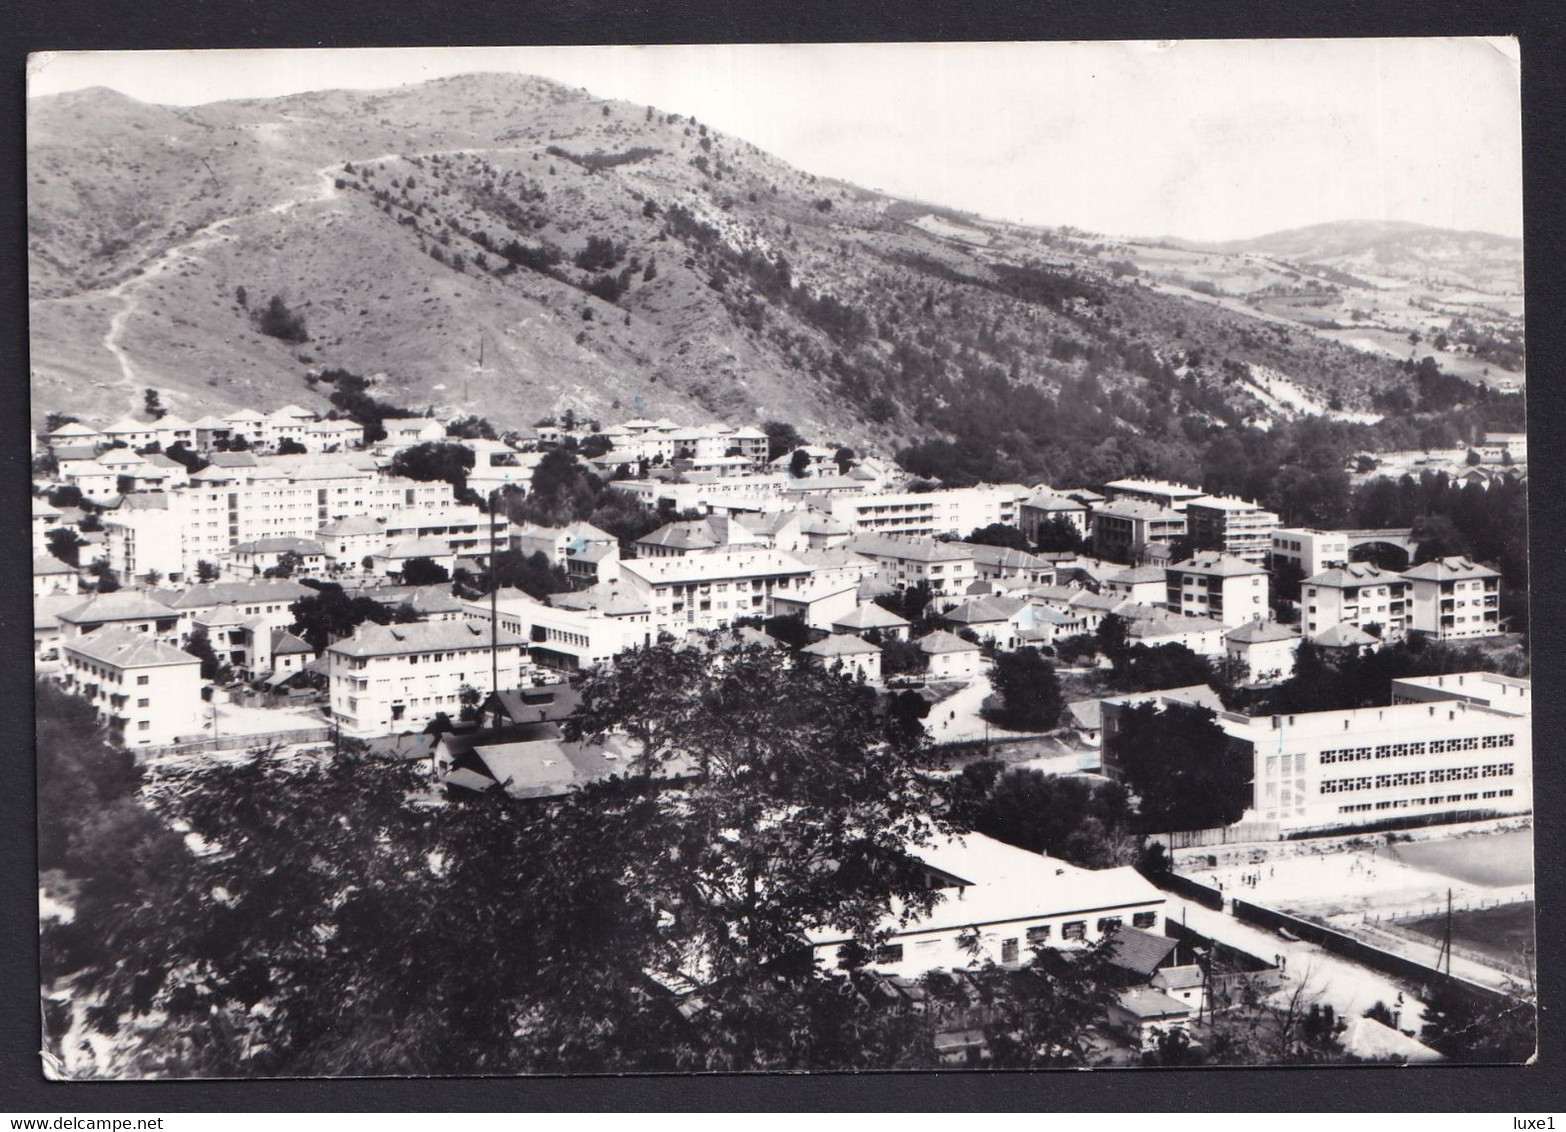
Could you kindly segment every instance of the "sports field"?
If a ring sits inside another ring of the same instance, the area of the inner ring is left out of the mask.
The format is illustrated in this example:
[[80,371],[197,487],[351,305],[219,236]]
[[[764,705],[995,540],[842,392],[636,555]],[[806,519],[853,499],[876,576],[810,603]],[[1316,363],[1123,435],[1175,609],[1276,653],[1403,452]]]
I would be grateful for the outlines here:
[[1533,831],[1525,830],[1396,844],[1383,851],[1412,868],[1441,874],[1463,883],[1489,887],[1533,884]]
[[[1454,913],[1452,918],[1453,944],[1513,966],[1524,967],[1523,948],[1525,942],[1531,953],[1534,943],[1534,903],[1528,902]],[[1426,936],[1438,943],[1444,937],[1446,920],[1444,914],[1416,920],[1404,921],[1397,926]]]

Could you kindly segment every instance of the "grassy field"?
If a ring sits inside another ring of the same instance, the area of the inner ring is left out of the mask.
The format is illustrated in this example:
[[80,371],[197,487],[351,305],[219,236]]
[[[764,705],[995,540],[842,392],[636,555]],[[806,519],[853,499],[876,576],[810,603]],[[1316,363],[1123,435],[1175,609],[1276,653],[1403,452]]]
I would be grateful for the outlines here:
[[[1522,953],[1525,942],[1532,951],[1534,936],[1534,903],[1528,902],[1454,913],[1452,919],[1453,943],[1459,947],[1464,947],[1505,963],[1519,965],[1523,962]],[[1398,926],[1439,941],[1445,936],[1445,915],[1438,915],[1421,919],[1401,922]]]
[[1533,882],[1532,830],[1516,830],[1504,833],[1401,844],[1391,847],[1390,852],[1395,858],[1411,867],[1444,875],[1465,883],[1495,887],[1516,884],[1521,885]]

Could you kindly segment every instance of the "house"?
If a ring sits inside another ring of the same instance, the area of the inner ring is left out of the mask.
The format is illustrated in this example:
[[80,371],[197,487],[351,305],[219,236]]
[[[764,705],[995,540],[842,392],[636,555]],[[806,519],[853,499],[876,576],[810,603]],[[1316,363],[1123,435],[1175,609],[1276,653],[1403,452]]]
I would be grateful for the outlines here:
[[1149,982],[1151,987],[1181,1002],[1199,1017],[1208,1007],[1206,978],[1203,970],[1198,964],[1190,963],[1181,965],[1164,967],[1153,974]]
[[829,631],[836,633],[851,634],[862,637],[873,631],[885,639],[907,640],[911,622],[873,602],[862,604],[856,604],[852,611],[842,615],[831,623]]
[[1167,599],[1167,577],[1166,568],[1152,565],[1142,565],[1124,569],[1110,575],[1105,583],[1105,593],[1120,599],[1145,604],[1163,604]]
[[152,635],[129,628],[113,627],[62,642],[64,687],[91,703],[107,727],[112,743],[133,748],[171,743],[201,727],[204,706],[201,696],[200,660]]
[[1322,632],[1308,638],[1313,645],[1333,656],[1343,657],[1352,654],[1362,654],[1379,648],[1383,641],[1346,622],[1335,625]]
[[70,421],[47,435],[46,442],[50,449],[58,455],[60,449],[68,447],[81,448],[101,448],[108,442],[102,430],[97,429],[78,421]]
[[822,579],[811,577],[797,593],[780,593],[773,595],[774,616],[798,616],[811,628],[829,629],[838,618],[850,616],[858,606],[858,586],[856,582],[830,578]]
[[1251,682],[1270,682],[1286,679],[1292,674],[1301,636],[1299,629],[1274,622],[1257,619],[1225,634],[1225,655],[1232,664],[1243,665]]
[[384,441],[380,442],[384,446],[395,448],[416,446],[421,443],[445,440],[446,434],[445,426],[436,420],[423,418],[387,418],[381,422],[386,434]]
[[287,628],[293,624],[292,605],[305,598],[315,596],[319,591],[291,579],[250,578],[243,581],[200,583],[177,590],[160,590],[157,597],[182,618],[180,645],[188,643],[190,630],[202,615],[226,606],[233,606],[235,615],[243,619],[261,618],[270,628]]
[[941,619],[955,632],[970,630],[982,640],[993,639],[999,649],[1009,651],[1019,647],[1018,633],[1023,617],[1032,610],[1027,602],[1017,598],[998,596],[973,598],[962,602],[941,614]]
[[1011,548],[969,543],[969,548],[978,578],[985,581],[1016,581],[1031,585],[1046,585],[1055,582],[1055,570],[1052,563],[1033,554]]
[[1400,575],[1368,563],[1347,563],[1307,576],[1301,584],[1301,620],[1303,634],[1313,639],[1334,628],[1344,626],[1362,630],[1375,629],[1371,636],[1393,642],[1403,638],[1409,626],[1408,582]]
[[590,545],[618,545],[618,540],[612,535],[585,521],[575,521],[561,528],[551,528],[526,523],[513,537],[514,546],[525,558],[541,552],[551,564],[565,568],[570,557],[580,553]]
[[1147,1051],[1158,1049],[1160,1037],[1172,1031],[1188,1029],[1192,1011],[1187,1004],[1151,987],[1138,987],[1122,991],[1108,1009],[1109,1024],[1124,1035],[1135,1049]]
[[[528,800],[544,800],[563,797],[575,789],[609,778],[634,773],[638,746],[612,733],[599,743],[571,742],[557,736],[494,742],[474,742],[472,737],[457,732],[443,736],[435,752],[436,773],[452,795],[502,788],[513,797]],[[690,767],[681,761],[660,767],[659,778],[683,777],[691,773]]]
[[331,717],[345,734],[364,737],[423,728],[437,713],[459,713],[465,687],[484,695],[493,690],[492,679],[497,673],[501,688],[515,688],[520,681],[527,641],[513,633],[495,630],[473,621],[379,625],[361,624],[352,635],[330,645],[327,650]]
[[75,594],[79,592],[79,569],[50,555],[33,556],[32,565],[33,595],[36,600],[53,594]]
[[1040,542],[1041,530],[1053,521],[1058,520],[1070,525],[1079,537],[1086,538],[1090,529],[1089,508],[1075,499],[1069,499],[1042,488],[1018,504],[1018,525],[1024,537],[1032,544]]
[[362,515],[345,517],[331,521],[317,530],[314,540],[322,546],[325,556],[333,563],[349,567],[358,567],[365,558],[373,557],[374,553],[388,545],[384,523],[372,517]]
[[1354,1057],[1366,1061],[1400,1061],[1407,1064],[1428,1064],[1445,1060],[1444,1055],[1409,1036],[1373,1018],[1363,1016],[1351,1021],[1339,1037],[1343,1050]]
[[[960,836],[934,836],[929,844],[909,848],[925,867],[927,885],[939,891],[941,898],[930,912],[904,921],[895,909],[883,925],[890,935],[868,965],[875,970],[914,978],[934,969],[964,968],[988,961],[1013,968],[1029,961],[1034,947],[1073,947],[1096,941],[1128,925],[1162,933],[1166,897],[1132,868],[1084,869],[1054,858],[1020,849],[975,832]],[[809,929],[806,934],[819,962],[828,967],[840,965],[840,951],[853,935],[830,925]]]
[[1199,552],[1189,559],[1172,564],[1166,571],[1168,608],[1171,612],[1214,619],[1227,627],[1236,627],[1269,612],[1269,576],[1260,565],[1220,552]]
[[373,554],[374,571],[389,577],[402,577],[409,562],[419,559],[425,559],[444,570],[449,578],[455,568],[456,554],[445,541],[434,538],[404,539]]
[[967,682],[976,678],[981,671],[983,659],[981,647],[944,630],[936,630],[916,642],[928,661],[928,679],[933,680],[956,680]]
[[1429,561],[1404,572],[1401,576],[1408,587],[1411,630],[1440,641],[1496,635],[1501,632],[1499,616],[1500,573],[1464,557],[1448,557]]
[[881,648],[858,636],[846,634],[834,634],[802,649],[801,653],[817,660],[829,669],[841,666],[845,674],[854,675],[870,682],[879,682],[881,678]]
[[31,500],[32,555],[36,557],[49,554],[48,535],[60,525],[61,511],[50,504],[46,499],[34,496]]
[[285,556],[293,556],[296,573],[309,574],[324,570],[326,563],[326,549],[318,540],[287,537],[274,537],[254,540],[236,545],[233,550],[233,567],[241,574],[260,574],[277,568]]

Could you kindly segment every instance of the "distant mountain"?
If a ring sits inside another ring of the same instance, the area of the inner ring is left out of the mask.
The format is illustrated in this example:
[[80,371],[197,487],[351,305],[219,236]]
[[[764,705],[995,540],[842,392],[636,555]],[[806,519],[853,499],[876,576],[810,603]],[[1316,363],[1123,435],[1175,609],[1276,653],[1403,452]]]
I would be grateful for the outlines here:
[[[791,421],[814,437],[876,448],[965,430],[1004,454],[1068,432],[1053,416],[1089,404],[1101,417],[1065,437],[1114,471],[1155,449],[1146,438],[1188,413],[1237,419],[1269,410],[1231,375],[1255,364],[1351,410],[1408,379],[1393,360],[1141,280],[1110,246],[1076,233],[1011,226],[818,178],[688,118],[520,75],[466,75],[382,92],[328,91],[180,108],[146,105],[103,88],[32,99],[27,109],[33,418],[61,408],[109,419],[139,409],[146,386],[187,418],[234,406],[326,405],[327,385],[305,383],[310,372],[336,366],[375,379],[374,396],[414,411],[478,412],[507,427],[571,408],[589,419],[668,414],[680,420]],[[1035,391],[1027,420],[1007,412],[1020,388]],[[1323,237],[1291,253],[1349,256]],[[1048,471],[1031,455],[997,468]],[[1424,247],[1407,233],[1376,246]],[[262,318],[275,297],[287,319]]]
[[1280,231],[1249,239],[1186,247],[1226,254],[1253,254],[1310,265],[1330,267],[1349,274],[1463,286],[1496,294],[1514,295],[1522,292],[1523,250],[1521,239],[1481,231],[1457,231],[1398,221],[1370,220],[1345,220]]

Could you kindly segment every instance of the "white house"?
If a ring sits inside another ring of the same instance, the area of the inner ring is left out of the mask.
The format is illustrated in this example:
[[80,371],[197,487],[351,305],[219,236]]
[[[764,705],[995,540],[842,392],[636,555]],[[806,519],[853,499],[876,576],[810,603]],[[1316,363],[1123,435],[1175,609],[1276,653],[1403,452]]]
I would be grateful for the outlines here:
[[1286,679],[1292,674],[1301,637],[1298,629],[1271,621],[1255,620],[1225,635],[1226,656],[1232,663],[1244,665],[1250,681],[1265,682]]
[[817,660],[830,670],[840,664],[845,673],[858,676],[870,682],[879,682],[881,675],[881,648],[858,636],[847,634],[834,634],[802,649],[802,653]]
[[932,680],[946,680],[971,681],[979,675],[982,665],[982,650],[979,646],[943,630],[936,630],[916,642],[928,660],[928,677]]

